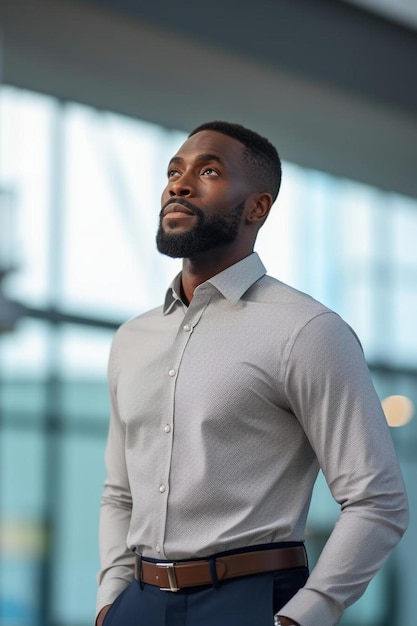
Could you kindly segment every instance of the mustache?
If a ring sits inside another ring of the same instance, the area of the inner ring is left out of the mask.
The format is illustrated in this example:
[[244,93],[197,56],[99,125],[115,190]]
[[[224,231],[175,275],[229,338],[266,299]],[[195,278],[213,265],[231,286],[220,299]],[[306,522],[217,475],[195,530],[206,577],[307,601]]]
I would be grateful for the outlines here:
[[160,217],[162,217],[164,211],[170,204],[174,204],[181,205],[188,209],[197,215],[197,216],[201,216],[203,212],[197,207],[187,200],[182,198],[171,198],[163,205],[160,213]]

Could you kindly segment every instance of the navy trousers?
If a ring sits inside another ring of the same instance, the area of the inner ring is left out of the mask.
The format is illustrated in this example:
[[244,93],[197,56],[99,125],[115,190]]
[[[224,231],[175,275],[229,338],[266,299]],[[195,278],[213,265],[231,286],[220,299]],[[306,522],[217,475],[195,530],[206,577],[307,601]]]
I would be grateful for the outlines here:
[[105,617],[103,626],[272,626],[274,614],[304,585],[308,575],[308,569],[304,567],[270,573],[265,573],[224,581],[218,587],[208,586],[184,589],[177,592],[163,591],[154,586],[133,581],[118,597]]

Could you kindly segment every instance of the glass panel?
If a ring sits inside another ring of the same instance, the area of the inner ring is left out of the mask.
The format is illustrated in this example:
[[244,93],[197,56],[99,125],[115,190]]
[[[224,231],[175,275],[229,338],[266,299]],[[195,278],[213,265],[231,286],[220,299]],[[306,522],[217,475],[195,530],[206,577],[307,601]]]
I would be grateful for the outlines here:
[[0,409],[3,420],[21,424],[27,421],[40,420],[45,410],[46,402],[46,391],[45,384],[47,373],[48,328],[44,322],[25,320],[20,322],[15,331],[9,334],[0,335]]
[[94,620],[96,585],[95,576],[98,570],[98,558],[97,537],[99,502],[104,479],[103,455],[104,451],[104,438],[91,438],[79,435],[69,435],[61,443],[61,476],[59,508],[57,514],[56,544],[60,548],[53,553],[54,586],[53,601],[53,612],[56,623],[64,623],[68,626],[83,624],[92,624]]
[[48,337],[50,329],[48,325],[42,321],[36,321],[28,319],[24,319],[19,324],[13,333],[0,335],[0,365],[2,372],[2,376],[21,378],[29,377],[39,380],[44,379],[47,371],[48,353]]
[[109,406],[106,379],[107,364],[110,347],[114,332],[106,330],[69,325],[63,325],[60,332],[60,363],[59,368],[61,380],[60,409],[60,414],[65,420],[69,420],[74,423],[78,420],[80,428],[89,429],[88,421],[101,422],[104,430],[99,432],[106,432],[109,414]]
[[43,484],[45,468],[44,441],[40,432],[26,431],[27,432],[13,431],[2,428],[0,442],[0,473],[1,479],[0,502],[1,519],[0,528],[0,622],[6,626],[27,626],[35,624],[39,608],[41,572],[46,540],[45,526],[43,521],[44,505],[44,493]]
[[15,261],[19,270],[10,276],[7,280],[8,293],[16,298],[36,304],[45,304],[48,299],[48,228],[50,197],[50,176],[51,144],[50,140],[51,126],[51,115],[55,107],[54,100],[48,97],[8,87],[1,87],[0,92],[0,126],[1,130],[0,151],[0,192],[8,194],[14,212],[13,223],[18,231],[12,234],[17,248]]
[[155,250],[155,238],[160,205],[159,198],[162,187],[161,175],[165,170],[171,150],[176,149],[184,135],[177,133],[168,133],[156,126],[122,118],[118,116],[96,112],[78,105],[69,105],[66,109],[66,155],[65,238],[63,243],[64,265],[61,304],[68,308],[125,319],[139,312],[160,304],[166,287],[179,268],[179,262],[158,255]]

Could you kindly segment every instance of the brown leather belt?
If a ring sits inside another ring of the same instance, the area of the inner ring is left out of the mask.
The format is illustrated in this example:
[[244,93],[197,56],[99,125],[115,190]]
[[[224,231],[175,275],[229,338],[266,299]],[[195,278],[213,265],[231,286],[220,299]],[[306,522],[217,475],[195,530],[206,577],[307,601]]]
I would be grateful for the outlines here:
[[[135,578],[147,584],[157,586],[162,590],[175,592],[182,588],[213,584],[215,582],[238,577],[261,573],[300,567],[307,567],[307,559],[304,546],[289,547],[261,550],[216,557],[215,559],[173,562],[163,562],[157,563],[147,561],[136,556],[135,569]],[[210,563],[215,566],[214,581],[210,567]]]

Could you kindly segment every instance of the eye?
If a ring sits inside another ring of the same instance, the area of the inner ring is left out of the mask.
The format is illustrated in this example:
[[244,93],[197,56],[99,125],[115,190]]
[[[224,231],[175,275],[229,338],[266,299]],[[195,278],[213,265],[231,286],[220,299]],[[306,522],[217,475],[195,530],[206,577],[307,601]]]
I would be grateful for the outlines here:
[[178,170],[172,168],[168,170],[167,175],[168,179],[169,179],[179,174]]
[[209,176],[219,176],[219,172],[214,169],[210,167],[205,167],[201,172],[202,175]]

